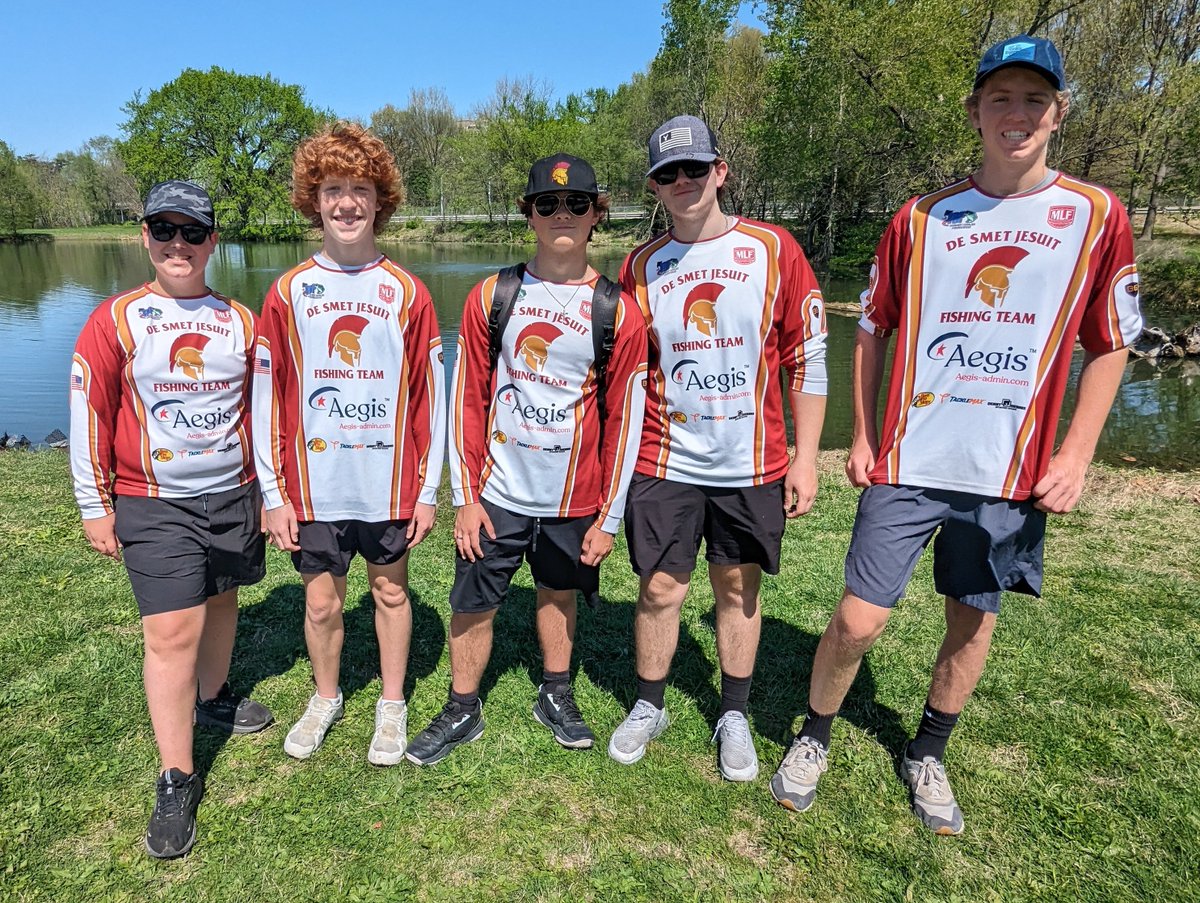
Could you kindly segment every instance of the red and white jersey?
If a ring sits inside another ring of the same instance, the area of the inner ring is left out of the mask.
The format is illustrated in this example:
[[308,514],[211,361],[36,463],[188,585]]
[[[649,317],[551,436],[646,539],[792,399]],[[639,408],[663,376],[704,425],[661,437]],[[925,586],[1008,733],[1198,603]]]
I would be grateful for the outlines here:
[[615,534],[624,512],[625,498],[636,458],[642,420],[646,366],[646,327],[643,317],[627,294],[621,297],[614,326],[614,346],[606,369],[605,422],[600,423],[590,308],[595,282],[578,285],[546,283],[527,272],[505,330],[494,373],[489,362],[489,319],[497,277],[491,276],[472,289],[465,304],[452,385],[450,425],[452,443],[451,478],[455,506],[478,502],[481,497],[512,512],[538,517],[579,517],[598,513],[602,530]]
[[445,382],[442,345],[434,306],[426,288],[417,278],[384,256],[363,267],[342,267],[317,254],[279,278],[268,291],[261,316],[261,336],[255,362],[254,428],[256,462],[268,509],[291,503],[301,521],[359,520],[373,522],[410,519],[416,503],[435,504],[445,447]]
[[91,313],[76,343],[71,370],[70,413],[70,458],[76,498],[85,520],[112,513],[112,494],[183,499],[233,489],[255,479],[249,429],[251,353],[258,335],[254,315],[238,302],[212,293],[196,298],[166,298],[145,286],[108,298]]
[[1109,190],[1059,174],[1046,188],[1007,199],[986,195],[969,179],[910,201],[897,213],[881,239],[863,302],[862,328],[882,337],[898,331],[878,460],[871,476],[872,482],[949,489],[1017,500],[1028,498],[1049,464],[1076,337],[1089,352],[1115,351],[1137,339],[1142,328],[1131,229],[1122,205]]
[[783,228],[740,218],[730,230],[711,240],[685,244],[666,233],[638,247],[625,261],[620,279],[624,289],[633,295],[649,322],[649,376],[644,423],[637,472],[675,481],[714,486],[755,486],[781,478],[789,465],[780,368],[787,370],[789,390],[818,396],[826,393],[824,302],[817,281],[799,245]]

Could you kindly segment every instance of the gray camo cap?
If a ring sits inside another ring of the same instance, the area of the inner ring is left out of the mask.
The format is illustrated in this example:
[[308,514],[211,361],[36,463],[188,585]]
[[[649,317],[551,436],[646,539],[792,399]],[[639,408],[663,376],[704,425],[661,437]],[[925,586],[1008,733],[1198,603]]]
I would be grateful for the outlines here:
[[165,180],[152,186],[145,199],[143,221],[163,212],[175,212],[185,215],[210,228],[214,227],[214,213],[211,199],[205,189],[193,182],[181,180]]
[[670,119],[655,130],[649,141],[649,166],[647,178],[660,168],[670,163],[689,160],[705,162],[713,162],[721,157],[717,144],[717,136],[702,120],[694,116],[684,115]]

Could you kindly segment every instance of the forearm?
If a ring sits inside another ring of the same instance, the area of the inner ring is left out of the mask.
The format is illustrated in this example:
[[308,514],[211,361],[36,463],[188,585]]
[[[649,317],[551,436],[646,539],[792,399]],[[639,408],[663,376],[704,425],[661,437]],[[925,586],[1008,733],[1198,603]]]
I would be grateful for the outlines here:
[[882,382],[888,339],[875,336],[860,328],[857,333],[852,362],[852,386],[851,397],[853,416],[853,439],[855,443],[865,442],[872,448],[878,448],[878,432],[877,405]]
[[826,407],[826,396],[792,391],[790,395],[790,403],[793,419],[794,429],[795,461],[815,462],[819,447]]

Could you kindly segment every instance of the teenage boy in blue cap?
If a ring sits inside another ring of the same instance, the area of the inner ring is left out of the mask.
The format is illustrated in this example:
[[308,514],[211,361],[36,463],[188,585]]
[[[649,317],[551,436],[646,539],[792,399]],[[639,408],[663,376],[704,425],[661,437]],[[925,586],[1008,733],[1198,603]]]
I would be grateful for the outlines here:
[[[855,430],[846,470],[851,483],[864,488],[845,565],[846,589],[817,649],[804,725],[771,782],[772,796],[785,807],[800,812],[812,805],[818,779],[826,769],[831,725],[867,651],[882,632],[924,548],[933,536],[935,586],[945,597],[946,630],[917,734],[903,752],[902,771],[916,816],[936,834],[960,834],[964,821],[942,766],[947,740],[984,667],[1003,590],[1039,595],[1046,513],[1067,513],[1078,503],[1094,448],[1124,371],[1128,346],[1142,331],[1132,237],[1125,209],[1112,192],[1047,168],[1047,145],[1068,111],[1069,99],[1061,57],[1051,41],[1022,34],[998,43],[984,54],[965,106],[983,145],[982,163],[970,177],[910,201],[897,213],[879,244],[863,306],[853,363]],[[1059,449],[1053,443],[1076,339],[1085,350],[1075,413]],[[898,335],[881,432],[874,416],[889,337]]]

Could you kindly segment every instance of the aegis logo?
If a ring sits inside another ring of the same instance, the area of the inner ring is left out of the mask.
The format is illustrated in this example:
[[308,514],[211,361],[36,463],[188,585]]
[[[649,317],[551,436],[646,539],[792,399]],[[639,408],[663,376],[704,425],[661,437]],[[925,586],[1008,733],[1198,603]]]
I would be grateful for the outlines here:
[[1013,346],[1008,346],[1004,351],[972,350],[964,346],[961,340],[969,338],[968,334],[961,332],[950,332],[935,338],[928,346],[926,352],[928,358],[936,362],[942,362],[945,367],[953,365],[964,368],[979,369],[988,374],[992,374],[1002,371],[1022,372],[1028,368],[1030,355],[1023,353],[1013,353]]
[[180,399],[169,399],[156,403],[151,409],[151,417],[156,421],[167,425],[174,429],[195,429],[212,430],[231,421],[235,413],[233,409],[222,411],[208,411],[196,413],[189,413],[184,406],[184,401]]
[[339,398],[340,390],[332,386],[325,386],[317,389],[308,397],[308,404],[311,409],[322,412],[326,412],[329,417],[344,420],[356,420],[364,423],[374,419],[383,419],[388,416],[387,399],[381,400],[372,397],[368,402],[342,403]]
[[495,402],[508,407],[525,422],[532,421],[540,425],[546,425],[554,423],[560,423],[566,420],[568,411],[555,405],[539,406],[524,403],[520,389],[512,383],[503,386],[498,389],[495,396]]
[[701,363],[692,359],[685,359],[676,364],[671,370],[670,377],[673,382],[686,390],[716,390],[724,393],[747,384],[747,371],[750,365],[746,364],[739,368],[733,368],[726,372],[706,373],[699,369]]

